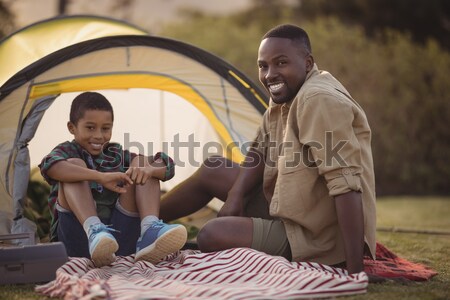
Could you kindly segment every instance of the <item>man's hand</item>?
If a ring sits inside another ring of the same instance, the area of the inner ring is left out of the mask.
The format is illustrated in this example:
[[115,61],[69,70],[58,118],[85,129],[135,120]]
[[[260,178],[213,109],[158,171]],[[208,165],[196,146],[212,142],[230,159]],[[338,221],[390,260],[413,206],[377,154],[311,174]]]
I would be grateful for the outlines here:
[[119,172],[108,172],[104,173],[101,173],[100,179],[99,182],[101,184],[106,188],[114,192],[120,193],[124,193],[127,191],[127,187],[132,184],[133,184],[133,182],[127,174]]

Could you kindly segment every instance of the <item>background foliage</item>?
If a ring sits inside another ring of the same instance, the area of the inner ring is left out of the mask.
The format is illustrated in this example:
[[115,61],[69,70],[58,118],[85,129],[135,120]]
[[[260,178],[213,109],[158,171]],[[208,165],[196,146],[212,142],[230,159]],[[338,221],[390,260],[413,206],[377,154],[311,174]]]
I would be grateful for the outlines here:
[[0,2],[0,39],[8,34],[12,31],[14,27],[13,16],[12,14],[6,5],[1,1]]
[[[342,82],[366,111],[373,131],[373,148],[378,195],[419,194],[435,194],[450,195],[450,139],[448,126],[450,115],[448,73],[450,65],[449,53],[450,45],[450,1],[446,0],[297,0],[295,6],[286,6],[282,0],[255,0],[252,9],[229,16],[210,16],[192,11],[185,11],[180,23],[167,26],[158,35],[175,38],[208,50],[228,61],[257,81],[256,55],[261,36],[273,25],[289,22],[300,25],[310,33],[315,59],[321,69],[328,70]],[[394,283],[368,286],[370,293],[348,299],[449,299],[449,236],[380,232],[376,239],[401,256],[428,265],[439,272],[438,276],[422,284],[413,283],[401,285]],[[401,227],[444,230],[448,228],[449,197],[404,197],[382,198],[378,203],[377,216],[379,225],[386,227]],[[36,178],[32,178],[28,192],[29,199],[24,214],[38,224],[40,237],[45,240],[48,233],[50,216],[47,206],[48,187]],[[33,292],[34,285],[13,285],[0,287],[0,299],[48,299]],[[84,12],[89,15],[101,13],[116,18],[121,18],[142,27],[140,21],[131,19],[131,14],[118,13],[132,11],[133,0],[115,0],[113,8],[102,11]],[[0,38],[20,28],[14,27],[14,18],[4,0],[0,0]],[[70,0],[60,0],[60,11],[70,14]]]
[[[385,26],[371,27],[370,34],[363,22],[344,22],[339,13],[311,13],[314,17],[305,18],[300,8],[293,10],[274,1],[257,1],[252,10],[225,17],[203,15],[197,12],[185,11],[185,21],[181,24],[173,24],[165,28],[161,35],[188,42],[208,50],[230,62],[257,82],[256,58],[261,36],[272,26],[281,23],[294,23],[306,29],[310,35],[315,60],[320,69],[329,71],[342,82],[365,110],[373,131],[373,151],[378,195],[415,194],[450,194],[450,131],[447,126],[450,115],[448,73],[450,69],[450,56],[448,50],[443,46],[445,39],[417,38],[413,31],[399,31]],[[326,1],[304,1],[303,3],[315,3],[317,9]]]
[[[185,10],[177,23],[168,24],[157,34],[187,42],[207,50],[231,63],[257,82],[257,70],[256,66],[257,52],[261,36],[270,28],[281,23],[292,23],[302,26],[309,32],[312,43],[314,56],[319,68],[330,72],[344,84],[353,96],[365,108],[373,133],[372,143],[378,195],[450,195],[450,132],[448,123],[450,119],[450,86],[447,74],[450,69],[450,0],[341,0],[337,1],[317,0],[290,0],[288,6],[284,0],[254,0],[250,9],[225,16],[207,15],[191,10]],[[102,13],[111,17],[123,18],[141,27],[140,21],[131,19],[132,14],[118,14],[124,11],[131,13],[135,0],[116,0],[112,6]],[[4,0],[0,0],[0,37],[12,32],[14,18]],[[59,0],[61,12],[69,14],[72,1]],[[99,12],[85,12],[95,14]]]

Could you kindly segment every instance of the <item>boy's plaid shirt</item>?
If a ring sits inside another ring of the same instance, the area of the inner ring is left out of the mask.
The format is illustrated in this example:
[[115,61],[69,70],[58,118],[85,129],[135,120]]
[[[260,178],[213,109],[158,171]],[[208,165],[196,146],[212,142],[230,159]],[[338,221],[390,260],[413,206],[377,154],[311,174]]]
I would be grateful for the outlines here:
[[[67,141],[56,146],[48,155],[44,157],[39,167],[42,175],[47,182],[51,185],[51,189],[48,201],[54,222],[56,216],[55,207],[58,195],[58,191],[59,185],[57,181],[49,177],[47,173],[51,166],[60,161],[66,160],[70,158],[80,158],[85,162],[88,168],[102,172],[126,172],[132,160],[137,154],[131,152],[127,150],[123,150],[121,145],[116,143],[108,143],[100,155],[96,157],[93,157],[74,140],[71,142]],[[103,193],[103,186],[96,182],[90,181],[90,188],[100,193]]]
[[[52,223],[56,221],[56,213],[55,208],[58,195],[58,190],[59,186],[58,182],[47,175],[48,170],[57,162],[73,158],[80,158],[85,162],[88,168],[102,172],[126,172],[129,167],[132,160],[138,154],[123,149],[121,145],[117,143],[108,143],[103,149],[102,153],[98,157],[93,157],[74,140],[71,142],[67,141],[56,146],[48,155],[44,157],[39,167],[42,175],[47,182],[51,185],[51,189],[48,201],[53,218]],[[174,175],[174,165],[173,160],[164,153],[156,153],[155,158],[161,157],[165,162],[167,166],[166,175],[164,181],[171,179]],[[91,181],[89,184],[91,189],[101,193],[103,192],[103,186],[96,182]]]

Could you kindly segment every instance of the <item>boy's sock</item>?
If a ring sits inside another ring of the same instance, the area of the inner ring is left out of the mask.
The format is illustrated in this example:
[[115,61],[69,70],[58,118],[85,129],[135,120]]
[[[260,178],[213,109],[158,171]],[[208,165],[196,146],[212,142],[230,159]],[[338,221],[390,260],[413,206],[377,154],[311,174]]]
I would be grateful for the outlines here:
[[114,262],[116,257],[114,253],[118,250],[119,246],[115,238],[110,232],[117,231],[111,228],[110,228],[101,222],[97,216],[92,216],[87,218],[83,224],[83,227],[86,232],[88,239],[88,244],[90,256],[96,267],[100,267],[108,265]]
[[89,230],[91,225],[93,225],[97,224],[102,223],[98,217],[99,216],[90,216],[92,217],[88,217],[83,224],[83,228],[85,231],[87,236],[89,237]]
[[153,222],[159,221],[159,218],[154,215],[149,215],[145,217],[141,220],[141,236],[144,234]]

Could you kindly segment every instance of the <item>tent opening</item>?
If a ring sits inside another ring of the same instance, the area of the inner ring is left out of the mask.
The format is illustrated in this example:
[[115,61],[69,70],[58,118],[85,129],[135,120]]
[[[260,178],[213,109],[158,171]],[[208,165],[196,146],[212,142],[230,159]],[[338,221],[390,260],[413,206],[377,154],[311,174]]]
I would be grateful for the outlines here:
[[[101,90],[95,91],[104,95],[112,104],[114,111],[114,121],[112,141],[122,144],[125,149],[147,155],[152,155],[159,151],[164,151],[176,161],[176,175],[172,180],[162,183],[162,189],[169,190],[192,174],[209,155],[225,155],[225,150],[220,141],[219,137],[206,117],[189,102],[175,94],[164,91],[148,89],[131,89],[127,90]],[[67,128],[71,102],[81,92],[61,94],[45,112],[34,137],[29,144],[31,169],[36,167],[44,156],[50,152],[56,145],[62,142],[73,139]]]

